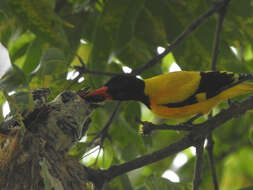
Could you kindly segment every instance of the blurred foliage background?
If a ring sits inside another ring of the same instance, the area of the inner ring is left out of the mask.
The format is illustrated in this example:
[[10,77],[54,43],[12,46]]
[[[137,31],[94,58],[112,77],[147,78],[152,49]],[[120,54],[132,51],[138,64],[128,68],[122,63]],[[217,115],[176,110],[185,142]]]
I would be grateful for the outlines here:
[[[8,103],[12,113],[21,112],[28,109],[32,109],[31,90],[46,87],[51,89],[50,101],[63,90],[78,90],[87,86],[93,89],[98,87],[108,80],[108,76],[81,74],[73,69],[81,64],[75,55],[79,55],[85,62],[88,69],[99,71],[118,72],[128,72],[143,65],[165,48],[192,22],[207,10],[213,6],[213,0],[75,0],[1,0],[0,7],[0,90],[0,120],[2,121],[8,112]],[[98,108],[92,115],[92,123],[86,136],[71,150],[70,155],[80,157],[82,163],[95,168],[107,168],[112,165],[122,163],[159,149],[182,137],[185,133],[173,131],[160,131],[144,137],[138,134],[138,124],[134,121],[136,117],[156,123],[164,123],[175,124],[183,120],[163,120],[155,116],[141,104],[129,101],[122,104],[109,132],[112,140],[106,139],[103,147],[95,147],[91,150],[87,143],[94,138],[94,134],[102,129],[111,115],[116,104],[112,102],[106,103],[103,108]],[[243,189],[253,189],[253,126],[253,113],[250,111],[239,118],[233,119],[214,132],[215,147],[214,151],[218,178],[221,190]],[[229,5],[223,27],[218,64],[216,69],[242,73],[248,73],[253,72],[253,0],[237,1],[233,0]],[[170,189],[181,190],[191,189],[195,155],[195,148],[190,148],[181,153],[113,179],[105,188],[109,190],[141,190]],[[159,63],[139,76],[145,78],[177,69],[202,71],[210,69],[215,28],[217,20],[217,14],[209,18]],[[208,164],[205,156],[204,173],[201,189],[212,189],[212,181]],[[228,105],[224,103],[215,109],[214,114]],[[203,117],[199,121],[207,118]]]

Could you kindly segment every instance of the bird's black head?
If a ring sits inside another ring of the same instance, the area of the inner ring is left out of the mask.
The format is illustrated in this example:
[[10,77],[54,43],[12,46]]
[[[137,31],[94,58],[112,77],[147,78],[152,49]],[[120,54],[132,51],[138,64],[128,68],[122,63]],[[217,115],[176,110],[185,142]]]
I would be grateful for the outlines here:
[[142,80],[137,78],[134,76],[123,76],[119,75],[119,76],[112,77],[105,85],[97,90],[90,93],[86,96],[87,98],[92,99],[97,102],[111,99],[114,100],[121,100],[119,101],[128,100],[136,100],[140,101],[149,106],[149,102],[148,97],[144,94],[145,84]]
[[139,100],[140,95],[144,94],[144,91],[145,85],[143,81],[139,79],[134,76],[116,76],[112,78],[104,85],[109,88],[108,89],[107,92],[109,95],[113,100]]

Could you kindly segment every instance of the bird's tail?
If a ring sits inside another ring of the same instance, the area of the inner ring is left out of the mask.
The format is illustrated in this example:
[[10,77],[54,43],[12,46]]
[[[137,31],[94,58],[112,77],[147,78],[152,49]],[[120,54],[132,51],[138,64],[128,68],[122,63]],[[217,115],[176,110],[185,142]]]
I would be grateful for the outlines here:
[[234,87],[231,88],[235,88],[237,90],[242,92],[243,93],[248,93],[253,92],[253,83],[251,82],[245,82],[241,83],[237,85]]
[[242,95],[244,94],[253,93],[253,83],[249,82],[243,82],[241,83],[240,83],[234,86],[223,91],[220,95],[222,98],[222,99],[226,99]]
[[249,93],[253,92],[253,83],[251,82],[244,82],[246,81],[253,80],[253,74],[249,73],[250,74],[238,74],[237,76],[237,80],[235,80],[234,85],[235,86],[231,86],[232,92],[233,90],[236,95],[234,96],[240,95]]

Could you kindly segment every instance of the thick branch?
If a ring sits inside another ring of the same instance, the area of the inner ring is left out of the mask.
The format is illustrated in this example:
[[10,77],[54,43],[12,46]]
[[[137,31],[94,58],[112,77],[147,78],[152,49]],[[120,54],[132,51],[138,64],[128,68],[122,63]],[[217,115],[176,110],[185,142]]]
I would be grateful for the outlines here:
[[196,148],[196,159],[194,172],[193,183],[193,188],[191,189],[196,190],[198,190],[200,186],[202,178],[201,179],[202,171],[203,154],[203,152],[204,146],[203,148],[204,143],[204,139],[200,139],[199,143],[195,146]]
[[[133,160],[119,165],[113,166],[106,170],[92,170],[93,176],[89,179],[96,182],[98,178],[96,177],[100,176],[99,179],[102,179],[104,183],[114,178],[115,177],[144,166],[158,161],[177,153],[190,147],[195,145],[199,138],[206,138],[210,132],[219,127],[227,121],[239,116],[243,114],[248,110],[253,109],[253,95],[240,103],[235,103],[231,105],[228,109],[222,110],[219,114],[200,124],[195,124],[193,130],[187,135],[182,138],[176,142],[171,144],[164,148],[149,154],[145,155]],[[100,183],[101,185],[101,180]]]

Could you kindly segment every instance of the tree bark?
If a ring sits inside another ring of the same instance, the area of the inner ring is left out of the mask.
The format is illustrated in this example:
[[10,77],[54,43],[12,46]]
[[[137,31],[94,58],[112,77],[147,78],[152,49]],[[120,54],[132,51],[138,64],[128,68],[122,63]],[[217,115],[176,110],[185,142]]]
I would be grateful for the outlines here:
[[[93,106],[89,104],[72,92],[66,91],[55,98],[52,102],[38,106],[25,116],[21,122],[16,119],[12,119],[8,121],[4,121],[0,126],[0,189],[3,190],[48,190],[52,189],[57,190],[82,190],[89,189],[90,184],[87,179],[87,174],[79,161],[69,157],[67,153],[76,141],[81,137],[87,129],[87,123],[89,120],[89,115],[93,108]],[[21,127],[23,122],[23,127]]]

